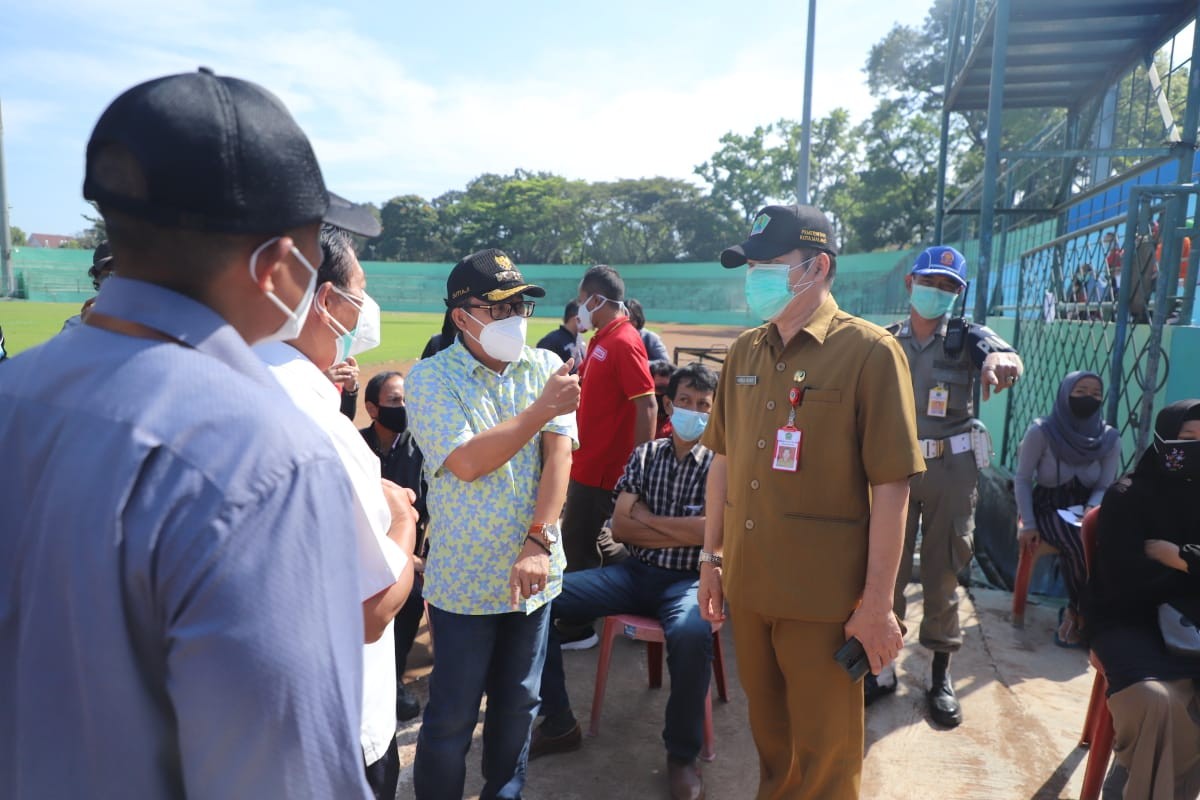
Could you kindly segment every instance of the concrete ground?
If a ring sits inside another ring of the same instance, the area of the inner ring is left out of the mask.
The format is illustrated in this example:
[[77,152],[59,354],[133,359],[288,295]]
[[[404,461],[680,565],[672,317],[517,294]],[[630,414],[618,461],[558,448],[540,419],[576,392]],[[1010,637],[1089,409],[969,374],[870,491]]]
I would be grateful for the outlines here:
[[[951,667],[966,720],[954,731],[936,729],[929,720],[923,695],[931,659],[916,641],[916,624],[912,625],[899,665],[900,684],[897,693],[868,709],[866,752],[861,797],[871,800],[1061,800],[1078,798],[1087,752],[1077,746],[1093,680],[1085,651],[1060,649],[1051,642],[1057,608],[1029,604],[1025,629],[1015,629],[1009,621],[1010,593],[975,588],[962,594],[960,612],[966,642]],[[668,690],[649,690],[644,645],[620,638],[614,650],[599,736],[586,739],[578,752],[540,759],[529,766],[527,800],[578,800],[619,797],[666,797],[665,758],[660,736]],[[715,800],[752,798],[757,785],[757,759],[747,722],[745,700],[739,682],[730,624],[722,630],[730,702],[713,701],[716,760],[703,766],[708,798]],[[574,712],[585,725],[590,714],[597,650],[564,653]],[[399,735],[403,769],[397,798],[412,798],[412,767],[419,719],[404,725]],[[428,643],[423,634],[409,661],[411,686],[424,701],[429,659]],[[479,796],[479,727],[468,760],[467,797]],[[909,620],[919,620],[921,611],[920,587],[909,586]]]

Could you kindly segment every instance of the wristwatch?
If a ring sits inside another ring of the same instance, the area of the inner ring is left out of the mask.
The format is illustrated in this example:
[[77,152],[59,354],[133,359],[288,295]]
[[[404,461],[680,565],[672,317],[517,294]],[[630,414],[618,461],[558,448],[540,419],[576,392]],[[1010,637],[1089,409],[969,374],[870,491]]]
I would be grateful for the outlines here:
[[548,552],[551,552],[553,545],[561,540],[560,531],[556,523],[542,523],[529,526],[527,534],[527,538],[532,540]]
[[701,550],[699,557],[699,563],[710,563],[717,567],[721,567],[723,563],[723,559],[721,555],[715,554],[707,551]]

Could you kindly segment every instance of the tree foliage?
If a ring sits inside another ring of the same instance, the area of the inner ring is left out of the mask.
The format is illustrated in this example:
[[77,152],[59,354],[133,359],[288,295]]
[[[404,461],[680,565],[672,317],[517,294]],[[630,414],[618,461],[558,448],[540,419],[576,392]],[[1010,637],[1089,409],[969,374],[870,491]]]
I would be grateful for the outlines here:
[[9,227],[11,243],[14,247],[26,245],[27,240],[26,235],[22,229],[16,226],[10,226]]

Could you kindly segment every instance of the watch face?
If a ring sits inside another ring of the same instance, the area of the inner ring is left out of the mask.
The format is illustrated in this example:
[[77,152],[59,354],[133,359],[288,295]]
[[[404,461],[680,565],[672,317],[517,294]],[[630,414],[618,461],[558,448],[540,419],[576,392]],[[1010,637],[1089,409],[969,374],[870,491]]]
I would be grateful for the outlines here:
[[560,537],[559,532],[556,526],[546,526],[543,531],[546,541],[551,544],[557,543]]

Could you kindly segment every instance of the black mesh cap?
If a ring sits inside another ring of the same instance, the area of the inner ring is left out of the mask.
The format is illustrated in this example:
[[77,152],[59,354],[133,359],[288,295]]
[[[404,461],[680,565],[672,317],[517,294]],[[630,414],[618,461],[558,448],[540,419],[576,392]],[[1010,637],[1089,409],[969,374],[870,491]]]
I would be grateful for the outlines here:
[[808,248],[822,251],[833,255],[837,254],[832,226],[823,212],[811,205],[789,205],[785,206],[766,206],[756,216],[749,237],[744,243],[724,249],[720,258],[722,265],[727,268],[739,267],[749,260],[760,261],[772,259],[798,248]]
[[203,67],[198,72],[162,77],[124,91],[102,114],[88,142],[84,197],[112,210],[165,226],[228,233],[276,233],[324,220],[357,234],[375,237],[380,231],[379,223],[367,209],[340,199],[332,203],[309,140],[279,99],[257,84],[230,77],[219,77]]

